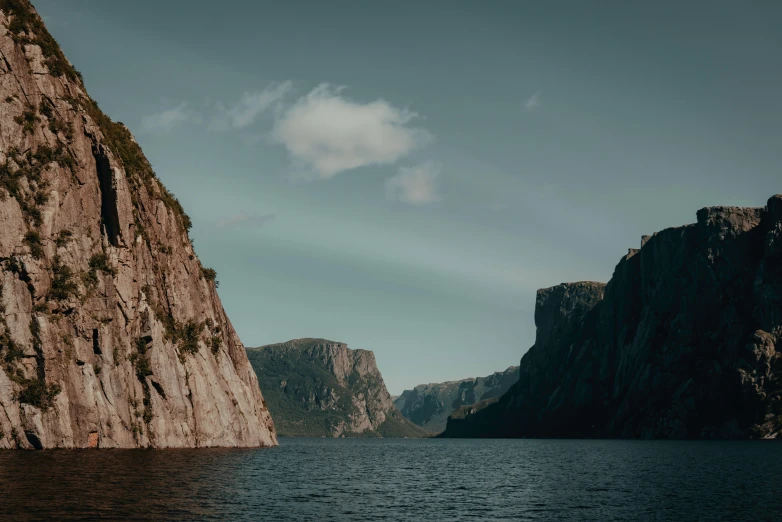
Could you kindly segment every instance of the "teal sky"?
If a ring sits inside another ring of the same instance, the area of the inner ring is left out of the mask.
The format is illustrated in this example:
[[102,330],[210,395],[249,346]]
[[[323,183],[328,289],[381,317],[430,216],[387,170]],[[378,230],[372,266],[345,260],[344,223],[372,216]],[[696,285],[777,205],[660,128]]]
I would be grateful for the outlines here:
[[418,384],[483,375],[514,365],[533,342],[535,289],[573,280],[608,280],[627,247],[639,247],[640,235],[695,221],[696,209],[711,205],[763,205],[782,185],[782,2],[472,1],[317,2],[37,0],[35,6],[105,112],[131,128],[164,184],[178,196],[194,223],[192,237],[202,262],[217,269],[222,302],[247,347],[302,337],[323,337],[374,351],[389,390],[394,394]]

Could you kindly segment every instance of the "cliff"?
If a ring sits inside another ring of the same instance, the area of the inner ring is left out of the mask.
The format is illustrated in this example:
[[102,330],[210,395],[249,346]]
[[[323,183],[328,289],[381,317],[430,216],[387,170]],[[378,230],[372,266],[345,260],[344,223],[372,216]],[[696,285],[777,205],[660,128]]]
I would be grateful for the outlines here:
[[762,208],[715,207],[699,210],[696,224],[670,229],[643,238],[640,250],[631,249],[619,262],[609,283],[570,283],[538,291],[535,316],[537,331],[535,345],[521,358],[519,382],[495,403],[448,421],[446,437],[625,437],[648,438],[776,438],[782,430],[782,357],[777,349],[782,335],[782,195],[776,195]]
[[447,420],[450,414],[463,406],[469,406],[488,399],[498,398],[506,392],[518,379],[518,366],[512,366],[501,372],[496,372],[486,377],[470,378],[458,381],[418,385],[411,390],[405,390],[398,398],[394,399],[394,406],[409,420],[431,433],[439,433],[445,429]]
[[349,349],[346,344],[320,339],[297,339],[289,342],[248,349],[249,359],[265,392],[266,399],[280,435],[289,436],[330,436],[411,437],[424,436],[425,432],[404,418],[395,408],[376,364],[373,351]]
[[27,0],[0,0],[0,357],[0,448],[271,446],[277,443],[274,427],[242,345],[224,311],[215,289],[214,272],[201,267],[188,236],[190,221],[177,200],[161,184],[126,126],[112,122],[86,93],[80,74],[72,67]]

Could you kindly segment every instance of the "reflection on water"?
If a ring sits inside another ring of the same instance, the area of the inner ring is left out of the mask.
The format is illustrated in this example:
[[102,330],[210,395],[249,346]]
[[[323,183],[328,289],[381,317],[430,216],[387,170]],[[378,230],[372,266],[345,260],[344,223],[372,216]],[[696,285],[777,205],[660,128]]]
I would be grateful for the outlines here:
[[98,518],[152,520],[550,520],[782,520],[782,443],[770,442],[557,441],[547,440],[480,440],[282,439],[280,448],[252,450],[79,450],[34,452],[0,451],[0,520],[89,520]]

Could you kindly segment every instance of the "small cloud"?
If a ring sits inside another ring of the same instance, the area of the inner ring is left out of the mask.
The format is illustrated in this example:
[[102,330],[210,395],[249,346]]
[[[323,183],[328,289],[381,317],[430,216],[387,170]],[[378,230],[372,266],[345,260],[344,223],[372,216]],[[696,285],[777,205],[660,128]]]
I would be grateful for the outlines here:
[[341,172],[364,166],[391,164],[415,149],[432,141],[432,135],[424,129],[408,127],[409,123],[419,116],[415,112],[394,107],[382,99],[367,103],[351,101],[340,94],[345,87],[335,88],[324,82],[279,115],[273,130],[273,139],[285,146],[295,162],[312,171],[316,177],[323,179],[331,178]]
[[158,134],[168,133],[178,124],[189,122],[200,122],[200,116],[195,112],[189,109],[186,100],[175,107],[152,115],[143,116],[141,120],[141,131],[149,133]]
[[239,212],[238,214],[221,219],[217,223],[217,227],[226,227],[240,225],[249,225],[257,227],[260,227],[272,222],[275,218],[275,214],[266,214],[262,215],[252,214],[248,214],[244,212]]
[[531,112],[538,108],[542,102],[542,98],[540,90],[527,99],[524,103],[524,107],[527,112]]
[[278,106],[282,99],[291,89],[293,84],[289,81],[275,85],[271,85],[260,92],[245,92],[239,101],[229,107],[218,101],[216,107],[217,113],[209,124],[209,130],[220,132],[243,129],[252,125],[261,114],[274,106]]
[[442,199],[437,192],[437,179],[442,169],[441,165],[436,162],[429,161],[416,166],[400,168],[398,174],[386,180],[385,186],[387,199],[392,200],[397,200],[414,205],[423,205],[439,201]]

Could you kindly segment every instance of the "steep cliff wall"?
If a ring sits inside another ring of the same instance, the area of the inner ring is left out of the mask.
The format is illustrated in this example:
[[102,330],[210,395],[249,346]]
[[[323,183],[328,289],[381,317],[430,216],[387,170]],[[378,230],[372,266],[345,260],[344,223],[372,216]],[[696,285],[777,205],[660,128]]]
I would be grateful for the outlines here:
[[128,129],[105,116],[87,94],[82,81],[26,0],[0,0],[0,345],[0,448],[265,446],[277,444],[274,427],[243,348],[219,301],[211,272],[202,269],[188,236],[190,221],[175,198],[161,185]]
[[782,335],[782,195],[776,195],[762,208],[713,207],[698,211],[696,224],[666,230],[643,238],[641,250],[632,250],[620,262],[607,286],[594,283],[571,283],[539,291],[535,316],[537,335],[535,344],[521,360],[519,382],[498,401],[449,421],[445,436],[709,438],[775,438],[782,432],[782,355],[777,351]]
[[248,349],[248,356],[258,376],[280,435],[295,436],[359,436],[408,437],[423,436],[425,432],[403,417],[396,409],[386,388],[371,351],[349,349],[346,344],[320,339],[297,339],[289,342]]
[[449,414],[463,406],[468,406],[487,399],[498,398],[506,392],[518,379],[518,366],[512,366],[501,372],[497,372],[485,377],[471,378],[458,381],[452,381],[419,385],[411,390],[406,390],[394,400],[394,406],[407,418],[430,433],[438,433],[444,431]]

